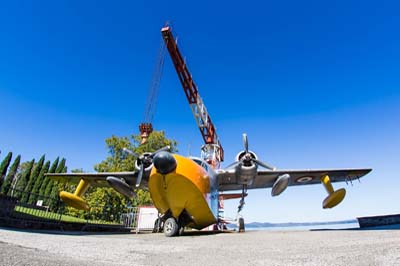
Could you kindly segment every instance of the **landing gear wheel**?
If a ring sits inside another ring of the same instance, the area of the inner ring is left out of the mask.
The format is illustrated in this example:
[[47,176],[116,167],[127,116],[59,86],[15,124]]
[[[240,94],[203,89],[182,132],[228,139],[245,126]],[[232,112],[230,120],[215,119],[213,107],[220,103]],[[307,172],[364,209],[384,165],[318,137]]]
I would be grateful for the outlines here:
[[164,232],[165,236],[170,237],[175,236],[177,235],[179,230],[179,226],[175,218],[171,217],[166,220],[164,224]]
[[245,227],[244,220],[243,218],[239,218],[238,221],[238,228],[239,228],[238,232],[240,233],[245,232]]
[[182,227],[180,227],[178,231],[179,231],[178,234],[180,236],[182,236],[184,233],[184,229],[185,229],[183,225]]
[[158,233],[162,231],[162,222],[160,218],[157,218],[154,224],[154,227],[152,232],[154,233]]

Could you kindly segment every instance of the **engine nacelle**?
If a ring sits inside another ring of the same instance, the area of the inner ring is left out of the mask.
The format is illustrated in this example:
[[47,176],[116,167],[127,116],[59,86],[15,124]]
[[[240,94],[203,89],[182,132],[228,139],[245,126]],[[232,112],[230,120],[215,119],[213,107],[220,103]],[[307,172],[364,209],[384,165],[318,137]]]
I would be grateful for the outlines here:
[[258,159],[258,157],[254,152],[250,151],[249,150],[246,154],[246,151],[242,151],[240,152],[236,155],[235,160],[237,162],[243,159],[244,156],[249,156],[254,159]]
[[238,153],[235,159],[236,159],[237,162],[241,162],[237,167],[236,173],[238,182],[239,184],[250,185],[252,184],[257,174],[257,168],[258,166],[250,159],[258,159],[257,155],[253,152],[249,150],[246,154],[246,151],[241,151],[243,152]]
[[[153,166],[152,159],[148,161],[152,162],[144,169],[144,172],[147,172],[151,170]],[[140,165],[138,161],[140,160],[136,160],[135,162],[135,166],[136,170],[140,171],[138,170],[140,170]],[[146,158],[150,155],[152,154],[147,152],[143,154],[143,157]]]
[[278,176],[274,183],[272,187],[271,194],[273,196],[277,196],[281,194],[288,186],[290,181],[290,175],[288,174],[283,174],[279,176]]
[[106,178],[106,180],[111,187],[118,192],[130,198],[134,198],[136,195],[131,186],[130,186],[124,181],[119,178],[112,176],[110,176]]

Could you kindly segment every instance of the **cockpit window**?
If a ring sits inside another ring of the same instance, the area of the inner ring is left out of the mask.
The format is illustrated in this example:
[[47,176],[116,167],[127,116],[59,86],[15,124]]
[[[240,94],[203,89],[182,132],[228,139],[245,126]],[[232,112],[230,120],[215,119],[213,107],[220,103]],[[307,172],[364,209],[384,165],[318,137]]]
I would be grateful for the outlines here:
[[208,170],[209,165],[205,162],[205,161],[195,157],[190,158],[196,163],[206,170],[207,172]]

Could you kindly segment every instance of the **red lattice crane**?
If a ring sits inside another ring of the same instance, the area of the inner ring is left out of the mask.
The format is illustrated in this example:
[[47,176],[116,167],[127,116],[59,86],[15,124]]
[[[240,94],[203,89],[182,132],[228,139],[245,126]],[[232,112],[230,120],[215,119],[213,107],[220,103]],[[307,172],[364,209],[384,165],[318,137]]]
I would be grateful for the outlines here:
[[199,129],[205,143],[202,147],[202,157],[215,168],[218,168],[224,159],[224,152],[217,135],[215,127],[199,94],[196,84],[194,82],[186,64],[178,48],[177,43],[174,38],[170,27],[168,26],[161,29],[163,39],[167,48],[183,88],[188,101],[193,113]]

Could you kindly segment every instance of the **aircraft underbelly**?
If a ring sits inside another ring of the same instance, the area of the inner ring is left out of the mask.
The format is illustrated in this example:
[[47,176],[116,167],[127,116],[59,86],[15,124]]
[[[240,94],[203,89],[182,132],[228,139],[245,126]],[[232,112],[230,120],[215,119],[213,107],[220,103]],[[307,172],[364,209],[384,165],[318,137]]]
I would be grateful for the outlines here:
[[216,222],[216,219],[210,209],[207,199],[210,196],[209,179],[205,171],[196,164],[190,160],[184,161],[183,157],[176,157],[178,164],[177,169],[173,172],[166,175],[162,175],[153,170],[150,176],[149,183],[149,190],[154,204],[160,213],[166,213],[169,209],[175,218],[178,218],[184,209],[191,217],[193,222],[188,225],[197,229],[201,229]]

